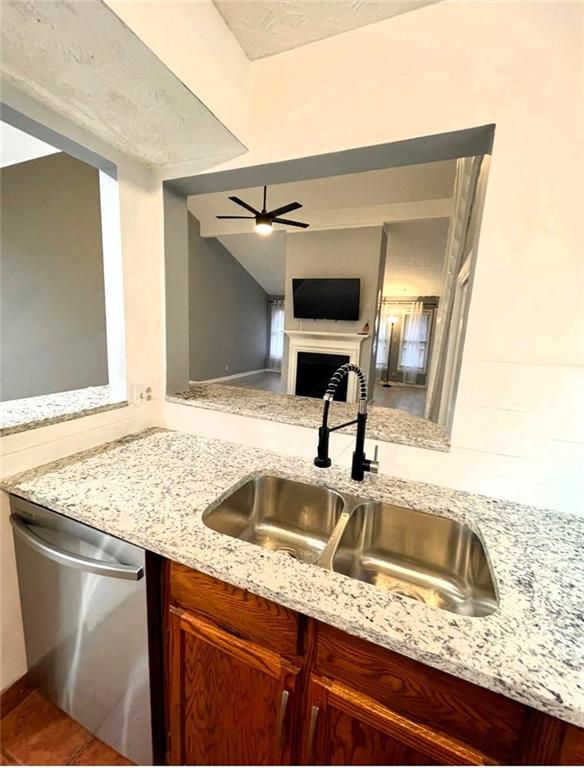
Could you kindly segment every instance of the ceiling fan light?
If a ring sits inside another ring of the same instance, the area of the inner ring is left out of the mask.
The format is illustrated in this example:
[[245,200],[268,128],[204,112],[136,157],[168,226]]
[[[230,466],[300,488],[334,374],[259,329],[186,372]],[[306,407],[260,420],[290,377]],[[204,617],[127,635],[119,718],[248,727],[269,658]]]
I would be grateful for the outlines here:
[[218,215],[217,219],[255,219],[255,232],[262,235],[269,235],[272,231],[274,222],[303,229],[309,228],[309,224],[282,218],[281,215],[298,209],[303,207],[302,204],[296,201],[279,207],[270,211],[267,210],[267,187],[264,185],[263,204],[261,212],[235,195],[230,195],[229,199],[253,214],[253,216],[227,215]]
[[256,219],[255,230],[258,234],[265,235],[269,235],[272,231],[272,222],[265,218],[258,218]]

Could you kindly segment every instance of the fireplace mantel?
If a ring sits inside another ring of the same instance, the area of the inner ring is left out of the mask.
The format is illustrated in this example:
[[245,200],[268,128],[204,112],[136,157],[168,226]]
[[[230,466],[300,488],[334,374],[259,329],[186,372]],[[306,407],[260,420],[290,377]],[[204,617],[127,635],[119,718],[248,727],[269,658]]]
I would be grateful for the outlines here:
[[369,334],[336,332],[331,332],[314,330],[285,330],[284,333],[291,338],[296,337],[304,337],[308,336],[319,337],[332,337],[330,338],[357,340],[361,343],[365,339],[369,338]]
[[[296,388],[298,352],[316,352],[324,354],[343,354],[349,357],[350,362],[360,366],[360,353],[362,341],[369,338],[369,334],[335,332],[314,330],[285,330],[284,332],[290,339],[288,372],[287,381],[287,394],[295,394]],[[355,377],[351,377],[348,386],[347,398],[348,402],[357,402],[357,383]]]

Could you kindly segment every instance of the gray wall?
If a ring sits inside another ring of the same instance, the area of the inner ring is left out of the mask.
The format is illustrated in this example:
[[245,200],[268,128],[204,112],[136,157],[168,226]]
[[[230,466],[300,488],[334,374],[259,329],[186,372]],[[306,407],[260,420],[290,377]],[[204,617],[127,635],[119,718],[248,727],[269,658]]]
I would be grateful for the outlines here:
[[164,185],[163,193],[164,221],[165,279],[166,357],[166,392],[171,394],[183,391],[189,387],[189,271],[188,230],[189,224],[186,198]]
[[51,393],[108,383],[105,310],[98,171],[85,163],[62,153],[3,168],[0,172],[2,228],[1,233],[1,287],[0,291],[1,341],[1,399],[5,400]]
[[199,221],[189,213],[188,221],[189,263],[190,378],[195,381],[221,377],[265,368],[267,353],[268,297],[263,289],[220,242],[214,238],[201,238]]

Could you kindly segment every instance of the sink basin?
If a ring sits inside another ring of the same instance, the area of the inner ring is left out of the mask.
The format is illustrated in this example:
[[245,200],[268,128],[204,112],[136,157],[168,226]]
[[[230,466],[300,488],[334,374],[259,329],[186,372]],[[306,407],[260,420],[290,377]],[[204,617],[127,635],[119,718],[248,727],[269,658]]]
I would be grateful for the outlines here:
[[470,616],[486,616],[497,609],[497,597],[488,561],[480,539],[468,527],[447,518],[379,503],[363,503],[356,507],[348,521],[332,559],[332,569],[337,572],[455,613]]
[[213,530],[268,549],[278,551],[308,563],[315,562],[324,549],[343,510],[344,502],[342,496],[329,489],[266,475],[254,478],[247,482],[216,507],[203,515],[203,522]]
[[427,513],[342,495],[329,489],[263,474],[248,481],[217,506],[203,515],[203,522],[213,530],[374,585],[379,588],[458,614],[477,617],[489,615],[496,610],[498,603],[494,582],[487,557],[480,539],[469,527],[450,519]]

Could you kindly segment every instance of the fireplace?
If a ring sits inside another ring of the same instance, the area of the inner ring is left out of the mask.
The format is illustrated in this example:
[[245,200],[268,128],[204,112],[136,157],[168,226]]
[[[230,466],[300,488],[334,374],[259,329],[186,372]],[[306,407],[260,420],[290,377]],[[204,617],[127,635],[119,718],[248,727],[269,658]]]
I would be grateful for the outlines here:
[[[330,379],[338,367],[350,361],[350,357],[346,355],[306,352],[299,351],[297,355],[295,395],[322,398]],[[335,400],[347,402],[347,386],[348,380],[346,376],[338,386],[335,396]]]
[[[313,330],[296,330],[286,329],[285,334],[289,339],[286,393],[321,398],[332,375],[339,366],[349,362],[359,366],[361,359],[361,345],[368,338],[368,334],[349,333]],[[352,403],[357,402],[358,396],[357,380],[355,376],[345,378],[342,390],[342,400]],[[299,375],[300,360],[306,370]]]

